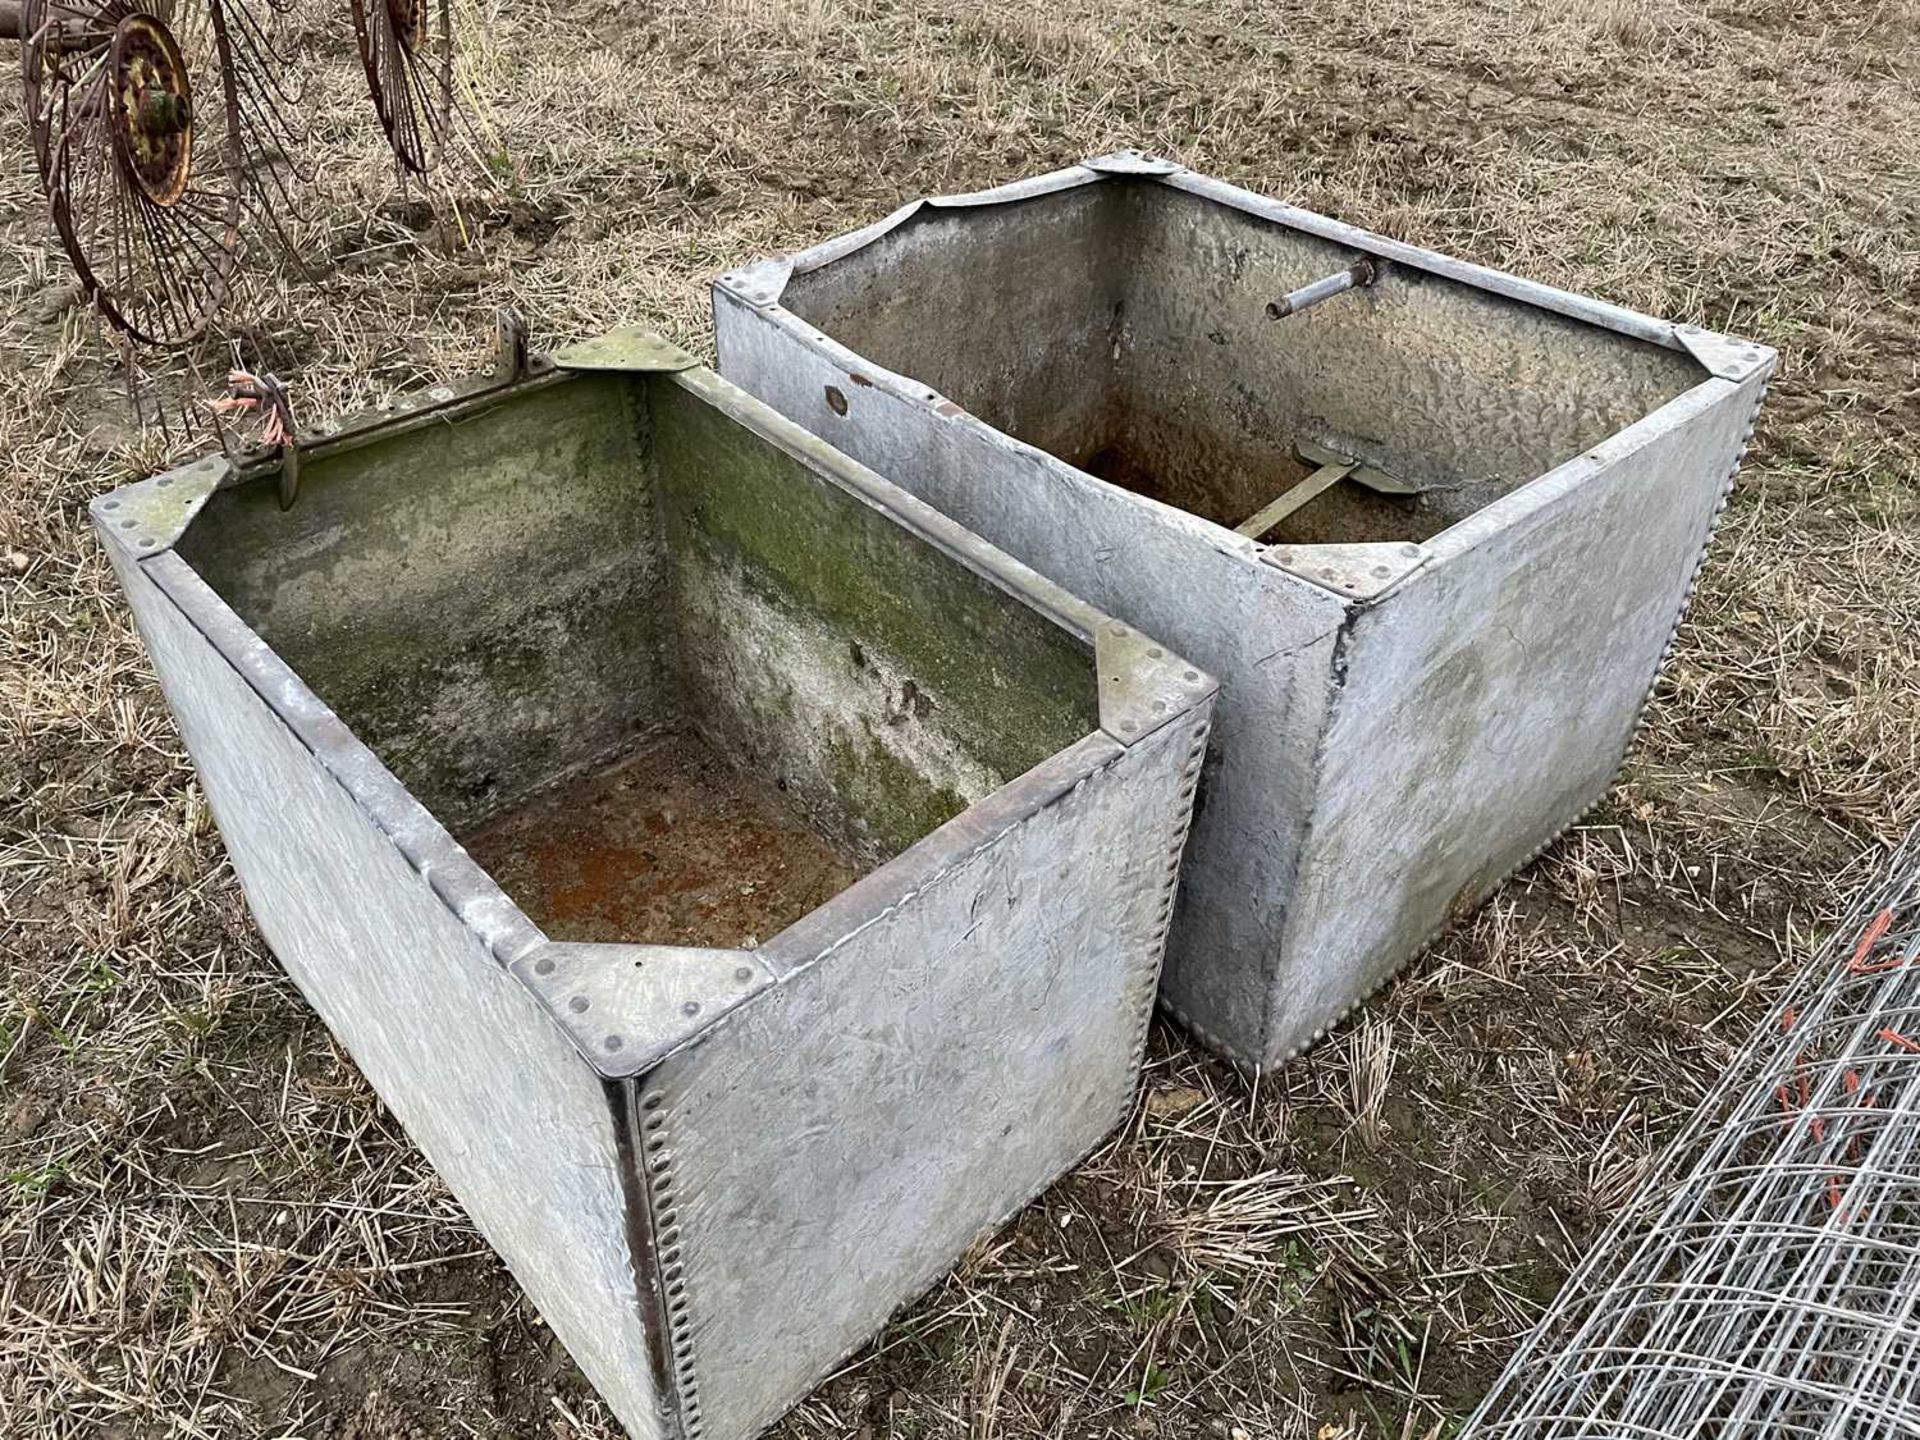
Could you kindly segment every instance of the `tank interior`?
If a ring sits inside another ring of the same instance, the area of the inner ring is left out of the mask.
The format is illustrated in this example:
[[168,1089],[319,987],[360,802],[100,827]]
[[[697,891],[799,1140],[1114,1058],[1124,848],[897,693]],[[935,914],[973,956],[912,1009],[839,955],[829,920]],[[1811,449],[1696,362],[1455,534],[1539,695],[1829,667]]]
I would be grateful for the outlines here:
[[999,429],[1101,478],[1271,544],[1425,540],[1653,411],[1706,377],[1692,357],[1410,268],[1382,262],[1371,284],[1276,319],[1276,299],[1363,259],[1360,252],[1146,179],[1113,179],[1006,204],[925,208],[885,236],[789,282],[782,303],[806,323],[878,365],[918,381]]
[[986,795],[1099,726],[1091,647],[715,408],[698,391],[710,378],[595,376],[545,380],[482,408],[308,460],[294,507],[282,512],[272,476],[216,492],[176,549],[555,939],[733,946],[764,940]]

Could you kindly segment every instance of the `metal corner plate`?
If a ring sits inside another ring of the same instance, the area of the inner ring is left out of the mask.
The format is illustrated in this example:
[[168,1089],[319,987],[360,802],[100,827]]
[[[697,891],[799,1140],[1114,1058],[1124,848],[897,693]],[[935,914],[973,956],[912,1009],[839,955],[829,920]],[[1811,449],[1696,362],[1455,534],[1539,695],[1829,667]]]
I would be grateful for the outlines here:
[[145,480],[133,483],[95,497],[88,506],[97,526],[131,554],[143,558],[172,548],[200,511],[209,496],[227,480],[233,467],[223,454],[213,454]]
[[641,326],[625,326],[562,348],[551,355],[551,362],[560,369],[571,371],[607,371],[633,373],[671,373],[693,368],[700,363],[695,357],[656,332]]
[[714,279],[713,285],[751,306],[764,307],[777,304],[791,276],[792,266],[790,259],[763,259],[726,272]]
[[1375,600],[1431,560],[1431,550],[1415,542],[1376,543],[1279,545],[1264,550],[1262,562],[1352,600]]
[[755,994],[776,983],[769,966],[751,951],[677,946],[547,942],[513,962],[512,972],[539,998],[585,1058],[604,1079],[625,1079],[641,1073],[683,1048]]
[[1690,325],[1676,325],[1673,333],[1679,344],[1715,377],[1738,383],[1757,375],[1771,373],[1777,362],[1777,352],[1772,347]]
[[1132,745],[1200,704],[1219,687],[1213,676],[1148,636],[1120,622],[1101,621],[1094,633],[1101,729],[1124,745]]
[[1178,163],[1131,147],[1106,154],[1089,158],[1081,162],[1084,168],[1106,174],[1125,175],[1166,176],[1184,172],[1188,168]]

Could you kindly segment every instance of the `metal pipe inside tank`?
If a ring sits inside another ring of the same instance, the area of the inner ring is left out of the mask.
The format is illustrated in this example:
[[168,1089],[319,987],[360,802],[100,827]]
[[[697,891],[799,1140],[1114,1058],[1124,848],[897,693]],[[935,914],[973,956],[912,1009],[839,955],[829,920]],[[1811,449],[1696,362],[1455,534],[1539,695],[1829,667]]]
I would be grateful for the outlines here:
[[1315,281],[1268,303],[1266,313],[1270,319],[1277,320],[1300,312],[1329,299],[1358,287],[1370,286],[1378,277],[1377,262],[1370,257],[1364,257],[1349,268]]

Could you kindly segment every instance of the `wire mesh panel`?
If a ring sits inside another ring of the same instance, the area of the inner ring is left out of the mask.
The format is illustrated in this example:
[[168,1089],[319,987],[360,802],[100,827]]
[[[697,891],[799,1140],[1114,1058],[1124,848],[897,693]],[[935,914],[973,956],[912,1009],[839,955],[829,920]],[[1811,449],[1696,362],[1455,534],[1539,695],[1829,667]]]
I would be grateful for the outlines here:
[[1464,1433],[1479,1440],[1518,1436],[1816,1436],[1852,1439],[1920,1435],[1920,838],[1910,836],[1741,1053],[1516,1355]]

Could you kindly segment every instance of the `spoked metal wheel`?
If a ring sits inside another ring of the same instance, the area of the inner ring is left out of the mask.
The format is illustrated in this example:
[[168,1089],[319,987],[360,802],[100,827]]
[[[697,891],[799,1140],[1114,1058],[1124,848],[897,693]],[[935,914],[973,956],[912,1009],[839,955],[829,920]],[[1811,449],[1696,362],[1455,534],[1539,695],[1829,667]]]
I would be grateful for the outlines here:
[[358,47],[375,109],[398,163],[407,171],[423,175],[437,163],[446,139],[452,108],[453,48],[451,0],[350,0]]
[[236,81],[227,18],[218,0],[25,0],[20,11],[25,97],[33,144],[56,230],[88,296],[109,321],[140,342],[176,345],[198,336],[227,297],[238,265],[244,200],[242,92]]

